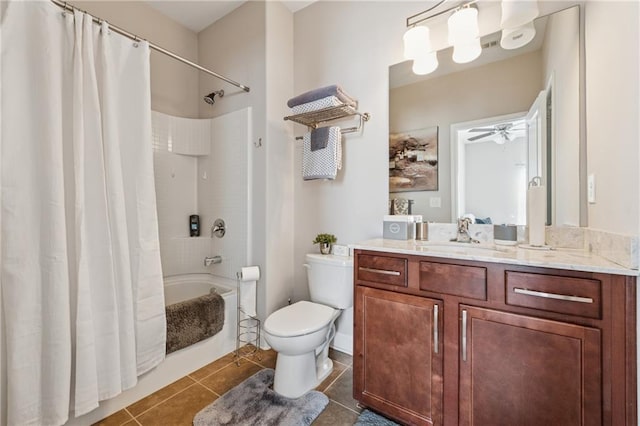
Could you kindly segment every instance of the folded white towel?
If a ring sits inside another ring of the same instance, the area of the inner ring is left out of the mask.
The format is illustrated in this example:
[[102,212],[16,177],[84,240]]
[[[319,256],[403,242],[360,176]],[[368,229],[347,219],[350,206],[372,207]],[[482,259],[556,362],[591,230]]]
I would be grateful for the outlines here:
[[340,127],[334,126],[329,128],[328,144],[325,148],[314,151],[311,150],[311,132],[307,132],[304,136],[303,141],[302,172],[304,180],[323,179],[335,179],[338,170],[340,170],[342,165],[342,148]]
[[344,104],[340,99],[335,96],[330,96],[302,104],[291,107],[291,112],[295,115],[320,110],[326,108],[343,105]]

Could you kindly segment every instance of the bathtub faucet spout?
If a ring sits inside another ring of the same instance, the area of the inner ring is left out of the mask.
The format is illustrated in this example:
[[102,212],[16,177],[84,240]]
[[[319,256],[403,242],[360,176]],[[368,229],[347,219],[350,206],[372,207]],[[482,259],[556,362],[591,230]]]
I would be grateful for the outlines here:
[[214,256],[212,257],[205,257],[204,260],[204,264],[205,266],[209,266],[213,264],[218,264],[222,263],[222,257],[220,256]]

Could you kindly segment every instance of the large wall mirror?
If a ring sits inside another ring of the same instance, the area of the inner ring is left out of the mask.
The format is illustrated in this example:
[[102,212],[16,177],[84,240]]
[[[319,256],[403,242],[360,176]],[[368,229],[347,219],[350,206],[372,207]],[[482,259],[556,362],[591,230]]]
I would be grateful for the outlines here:
[[425,221],[448,222],[471,213],[479,223],[495,223],[526,224],[526,195],[528,183],[538,176],[547,191],[547,224],[580,226],[581,205],[580,162],[581,113],[580,108],[580,14],[579,5],[535,19],[536,36],[530,43],[517,49],[505,50],[500,45],[500,31],[481,37],[482,55],[472,63],[458,64],[451,61],[452,48],[438,51],[439,68],[434,72],[423,76],[413,74],[410,61],[392,65],[389,74],[389,188],[390,206],[411,204],[412,214],[422,214]]

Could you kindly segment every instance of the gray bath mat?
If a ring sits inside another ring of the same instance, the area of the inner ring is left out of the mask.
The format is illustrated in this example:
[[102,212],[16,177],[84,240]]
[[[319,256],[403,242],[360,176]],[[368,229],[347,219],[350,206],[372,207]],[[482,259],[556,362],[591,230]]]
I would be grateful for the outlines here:
[[194,426],[234,425],[241,426],[309,426],[324,409],[328,403],[328,397],[319,391],[311,391],[296,399],[290,399],[279,395],[269,387],[273,385],[274,369],[263,369],[226,393],[214,402],[197,413],[193,421]]
[[398,424],[369,410],[365,409],[359,416],[354,426],[399,426]]
[[166,354],[168,354],[191,345],[214,335],[221,331],[224,325],[224,314],[225,306],[224,299],[212,289],[209,294],[192,299],[170,305],[165,308],[167,325],[166,344]]

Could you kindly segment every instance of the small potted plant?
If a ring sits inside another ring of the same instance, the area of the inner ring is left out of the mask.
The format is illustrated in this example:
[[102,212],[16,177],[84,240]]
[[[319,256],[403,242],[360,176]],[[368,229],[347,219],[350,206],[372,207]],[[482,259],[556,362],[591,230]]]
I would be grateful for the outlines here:
[[319,234],[314,238],[313,244],[319,244],[320,248],[320,252],[323,254],[329,254],[331,251],[331,245],[337,241],[337,238],[332,234]]

